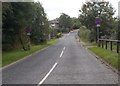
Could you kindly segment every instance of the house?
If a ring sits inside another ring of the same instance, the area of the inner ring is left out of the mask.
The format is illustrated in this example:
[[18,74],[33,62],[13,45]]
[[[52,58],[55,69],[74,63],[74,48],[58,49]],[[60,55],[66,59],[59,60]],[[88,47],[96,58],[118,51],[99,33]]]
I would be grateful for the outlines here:
[[57,17],[56,19],[49,21],[50,25],[51,28],[54,29],[59,29],[59,21]]
[[56,19],[49,21],[50,26],[52,30],[51,34],[51,38],[56,38],[57,31],[59,28],[59,21],[57,17]]

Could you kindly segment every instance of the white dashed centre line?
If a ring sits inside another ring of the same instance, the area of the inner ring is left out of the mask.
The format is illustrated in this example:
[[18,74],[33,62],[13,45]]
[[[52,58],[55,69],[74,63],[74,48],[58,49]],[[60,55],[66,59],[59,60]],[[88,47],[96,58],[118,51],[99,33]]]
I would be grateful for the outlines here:
[[60,59],[61,58],[63,54],[63,50],[60,55]]
[[37,86],[40,86],[47,78],[55,68],[56,67],[58,63],[56,62],[51,69],[47,74],[39,83]]
[[64,51],[66,48],[64,47],[60,55],[60,59],[63,55]]
[[[56,62],[51,69],[46,75],[39,83],[37,86],[40,86],[47,78],[55,68],[56,67],[58,63]],[[62,57],[64,52],[66,48],[64,47],[60,55],[60,59]]]

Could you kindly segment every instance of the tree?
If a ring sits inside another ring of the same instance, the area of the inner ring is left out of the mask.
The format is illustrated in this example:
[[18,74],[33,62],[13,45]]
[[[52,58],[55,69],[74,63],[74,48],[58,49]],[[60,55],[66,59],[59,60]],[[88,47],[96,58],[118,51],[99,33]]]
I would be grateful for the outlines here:
[[[32,7],[33,3],[25,2],[21,2],[17,3],[17,2],[12,3],[8,2],[4,2],[3,5],[3,44],[7,47],[11,46],[13,48],[18,45],[19,41],[20,42],[24,50],[28,50],[27,49],[28,38],[25,31],[25,26],[26,28],[29,24],[30,26],[32,22],[31,21],[33,20]],[[7,38],[7,42],[6,40]],[[4,47],[3,49],[5,49]],[[7,45],[9,46],[6,46]]]
[[34,17],[33,26],[32,39],[35,44],[38,44],[42,42],[46,42],[48,38],[49,33],[50,35],[50,30],[48,20],[46,17],[46,15],[44,11],[44,9],[40,3],[38,2],[39,3],[35,3],[35,7],[34,8],[35,12]]
[[[2,6],[2,11],[3,9],[2,14],[2,23],[3,21],[2,26],[2,44],[3,44],[2,48],[3,50],[6,49],[4,50],[12,49],[11,45],[12,47],[14,43],[14,37],[13,39],[14,34],[13,33],[14,29],[11,27],[13,27],[13,23],[8,21],[13,21],[13,17],[14,19],[13,14],[11,3],[3,3]],[[10,16],[12,17],[9,17]],[[10,28],[7,28],[8,27]]]
[[72,21],[69,15],[68,15],[64,13],[62,13],[59,18],[59,27],[62,28],[66,29],[69,28],[69,30],[72,26]]
[[73,17],[72,20],[72,25],[73,29],[79,29],[81,25],[81,23],[78,18]]
[[[3,15],[2,25],[3,23],[2,27],[3,25],[2,34],[3,32],[2,38],[3,48],[1,49],[6,50],[10,50],[16,48],[20,48],[21,46],[24,50],[28,50],[30,45],[30,38],[28,37],[32,37],[31,38],[32,43],[38,43],[47,41],[49,33],[50,33],[48,19],[47,21],[46,15],[44,11],[44,9],[40,3],[38,1],[37,3],[31,2],[4,2],[2,8],[3,8],[2,17]],[[32,28],[31,36],[27,36],[26,29],[27,28],[29,28],[27,27]],[[40,39],[40,41],[39,42],[36,40]]]
[[111,30],[113,27],[111,23],[113,23],[113,16],[115,12],[115,11],[112,6],[111,6],[109,2],[86,2],[82,7],[82,9],[80,11],[81,14],[79,15],[79,19],[81,22],[81,24],[86,26],[87,28],[96,32],[96,30],[95,19],[98,15],[102,21],[100,29],[100,35],[103,36],[105,35],[109,37],[111,36]]
[[117,40],[120,40],[120,19],[118,19],[118,26],[116,32],[117,33],[116,36]]

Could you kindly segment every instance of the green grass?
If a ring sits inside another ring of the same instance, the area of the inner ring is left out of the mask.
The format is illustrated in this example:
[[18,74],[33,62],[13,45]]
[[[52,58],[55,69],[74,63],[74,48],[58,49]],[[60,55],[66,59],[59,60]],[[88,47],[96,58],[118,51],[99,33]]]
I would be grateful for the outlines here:
[[2,66],[5,66],[18,60],[24,58],[24,57],[29,55],[37,51],[49,46],[58,42],[58,40],[54,40],[56,39],[52,40],[51,40],[46,43],[48,44],[37,45],[33,45],[31,46],[31,50],[30,51],[18,50],[8,52],[4,52],[2,56]]
[[87,44],[87,46],[97,46],[96,42],[89,42],[88,40],[81,38],[80,37],[80,41],[81,41]]
[[[117,52],[117,45],[115,44],[113,44],[112,47],[113,48],[112,51]],[[108,44],[108,50],[110,50],[110,44]],[[104,43],[104,47],[105,49],[105,45]]]
[[96,47],[92,47],[94,48],[89,48],[89,50],[91,50],[93,52],[98,56],[103,59],[112,66],[117,69],[118,69],[118,54],[114,52],[107,50],[106,50],[102,48]]
[[[113,51],[110,50],[110,43],[108,44],[108,48],[106,51],[105,46],[105,42],[104,45],[104,49],[99,47],[96,46],[98,46],[96,42],[92,42],[92,43],[87,40],[85,36],[82,36],[81,36],[80,40],[86,43],[86,46],[93,46],[88,49],[90,50],[98,56],[104,60],[112,66],[117,69],[118,69],[118,63],[119,59],[118,61],[118,55],[120,58],[120,54],[119,56],[117,52],[116,54],[116,50],[117,48],[115,43],[113,43]],[[83,34],[84,35],[84,33],[80,33]],[[102,48],[102,45],[101,46]],[[120,66],[119,67],[120,69]]]

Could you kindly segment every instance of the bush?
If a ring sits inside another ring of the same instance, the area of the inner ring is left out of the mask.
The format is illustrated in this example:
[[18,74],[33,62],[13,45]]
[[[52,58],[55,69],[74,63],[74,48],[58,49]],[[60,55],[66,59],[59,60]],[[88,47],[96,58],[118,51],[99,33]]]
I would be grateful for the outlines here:
[[88,41],[93,42],[97,39],[96,38],[95,31],[93,30],[92,29],[88,35]]
[[60,28],[63,30],[60,30],[64,33],[67,33],[71,30],[68,28]]
[[83,27],[80,27],[79,33],[79,37],[85,40],[88,40],[88,35],[89,37],[90,30],[88,30],[85,26],[81,26]]
[[62,37],[62,33],[57,33],[56,37],[57,35],[57,39],[58,38]]
[[95,39],[94,31],[88,29],[84,26],[82,26],[82,28],[81,26],[78,34],[80,38],[86,41],[88,41],[93,42]]

